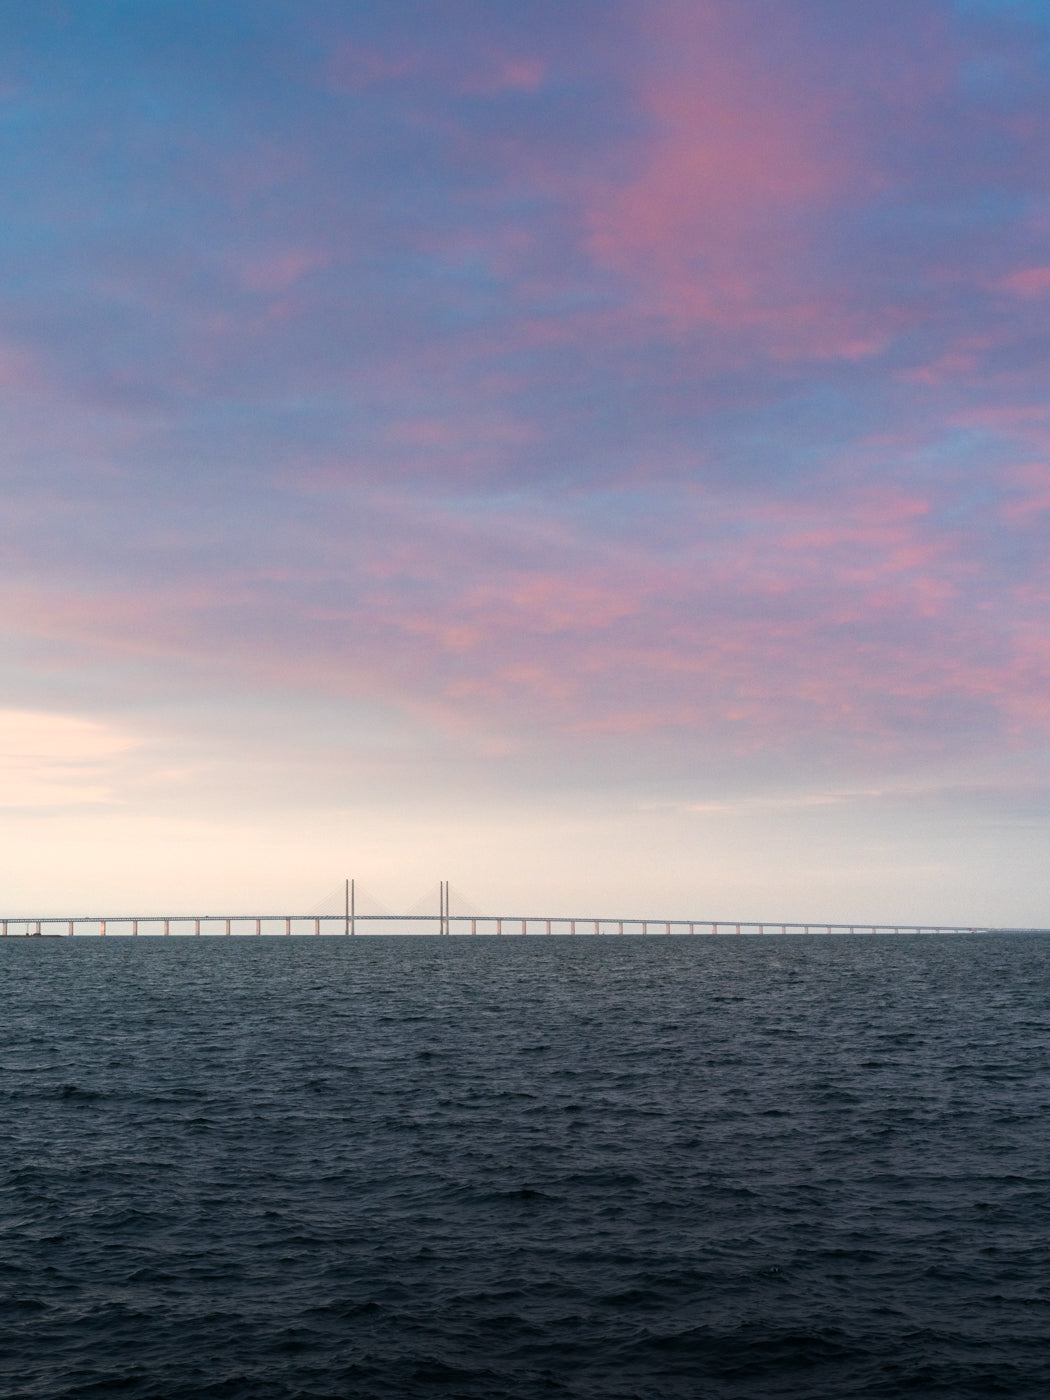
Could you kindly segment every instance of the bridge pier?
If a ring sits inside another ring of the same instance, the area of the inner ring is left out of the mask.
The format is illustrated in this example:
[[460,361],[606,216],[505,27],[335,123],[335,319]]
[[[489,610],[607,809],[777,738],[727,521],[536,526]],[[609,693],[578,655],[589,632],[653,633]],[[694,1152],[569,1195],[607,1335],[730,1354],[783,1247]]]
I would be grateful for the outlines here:
[[100,936],[106,936],[107,931],[106,920],[102,920],[100,924]]
[[255,933],[257,936],[261,936],[261,919],[256,917],[255,924]]
[[225,936],[229,937],[231,934],[231,921],[228,917],[225,922]]
[[286,917],[285,920],[286,927],[285,930],[286,935],[290,936],[291,932],[291,921],[290,917]]
[[194,931],[194,935],[200,937],[200,927],[201,921],[199,918],[194,920],[195,926]]
[[136,918],[132,923],[132,932],[133,936],[138,936],[138,924],[139,922]]

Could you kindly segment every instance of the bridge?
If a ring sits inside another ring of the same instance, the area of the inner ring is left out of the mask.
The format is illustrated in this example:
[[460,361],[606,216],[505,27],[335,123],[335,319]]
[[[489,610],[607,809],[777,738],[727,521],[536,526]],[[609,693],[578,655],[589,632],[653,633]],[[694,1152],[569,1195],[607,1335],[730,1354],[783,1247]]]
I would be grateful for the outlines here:
[[447,937],[458,935],[604,935],[756,935],[951,934],[987,932],[985,928],[956,926],[724,920],[720,919],[661,919],[615,916],[581,917],[564,915],[451,913],[450,883],[440,882],[437,912],[421,910],[406,914],[358,911],[355,881],[345,881],[345,905],[341,912],[212,914],[208,913],[10,917],[0,919],[0,936],[43,937],[90,935],[230,936],[239,935],[345,935],[425,932]]
[[937,924],[861,924],[757,922],[734,919],[642,919],[634,917],[579,918],[566,915],[452,913],[452,887],[446,879],[439,882],[437,908],[419,907],[409,914],[365,913],[357,908],[357,881],[345,880],[338,890],[340,913],[315,911],[305,914],[89,914],[0,919],[0,937],[46,938],[117,934],[172,936],[232,935],[313,934],[342,934],[353,939],[358,933],[433,933],[446,939],[455,934],[592,934],[597,937],[610,934],[725,934],[988,933],[989,929]]
[[[39,919],[11,918],[0,920],[0,937],[138,934],[213,936],[255,934],[320,935],[364,933],[361,924],[433,924],[436,935],[470,934],[520,935],[541,933],[547,935],[665,935],[914,934],[957,934],[991,932],[991,928],[961,926],[759,922],[755,921],[618,918],[577,918],[566,916],[506,915],[358,915],[349,921],[340,915],[273,914],[248,915],[174,914],[170,915],[45,917]],[[372,928],[369,933],[414,932],[418,930]]]

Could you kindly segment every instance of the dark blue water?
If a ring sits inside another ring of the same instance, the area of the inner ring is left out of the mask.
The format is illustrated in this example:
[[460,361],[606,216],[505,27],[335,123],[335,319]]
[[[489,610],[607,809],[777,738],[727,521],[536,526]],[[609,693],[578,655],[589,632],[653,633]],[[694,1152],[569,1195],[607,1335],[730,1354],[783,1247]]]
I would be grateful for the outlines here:
[[882,938],[174,939],[12,940],[0,944],[3,1014],[0,1024],[0,1390],[5,1396],[265,1400],[295,1397],[650,1398],[1050,1396],[1050,938],[1015,936]]

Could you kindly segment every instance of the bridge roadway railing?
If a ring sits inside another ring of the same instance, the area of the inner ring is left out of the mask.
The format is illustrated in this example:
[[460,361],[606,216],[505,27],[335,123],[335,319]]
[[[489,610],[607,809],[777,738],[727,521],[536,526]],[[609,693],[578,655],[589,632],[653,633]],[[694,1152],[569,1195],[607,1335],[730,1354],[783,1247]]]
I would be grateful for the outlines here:
[[276,914],[224,915],[196,914],[7,918],[0,920],[0,936],[140,935],[185,936],[304,934],[336,934],[352,936],[366,931],[358,925],[435,925],[435,935],[571,935],[678,934],[714,936],[793,935],[961,934],[993,931],[983,927],[886,924],[761,921],[612,918],[574,918],[557,916],[414,914]]

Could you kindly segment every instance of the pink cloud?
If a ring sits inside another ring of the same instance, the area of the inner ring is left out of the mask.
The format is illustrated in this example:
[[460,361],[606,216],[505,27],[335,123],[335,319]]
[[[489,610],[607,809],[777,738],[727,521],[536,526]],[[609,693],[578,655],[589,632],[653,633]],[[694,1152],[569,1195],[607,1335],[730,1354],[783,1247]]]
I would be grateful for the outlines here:
[[391,423],[384,435],[386,440],[397,447],[452,454],[460,471],[506,449],[536,440],[538,433],[534,427],[497,412],[483,412],[473,419],[462,416],[405,418]]
[[277,292],[285,290],[300,281],[303,277],[328,265],[329,259],[327,255],[303,248],[286,248],[243,258],[238,265],[238,274],[244,285],[254,292]]
[[478,64],[475,70],[460,81],[459,90],[465,94],[486,96],[509,92],[534,93],[541,88],[547,78],[547,65],[539,59],[522,55],[513,55],[497,52],[489,52]]
[[1004,289],[1023,298],[1038,298],[1050,294],[1050,266],[1037,266],[1020,270],[1003,279],[999,285]]
[[[673,730],[747,750],[798,743],[936,747],[970,743],[975,725],[1002,738],[1045,726],[1050,680],[1050,568],[1037,563],[1019,584],[1001,569],[980,524],[948,529],[935,493],[906,485],[873,486],[842,473],[802,497],[785,499],[683,487],[673,500],[671,540],[593,533],[585,518],[541,513],[517,500],[467,511],[427,494],[355,496],[352,511],[331,499],[341,523],[303,549],[293,536],[269,564],[188,560],[183,582],[174,582],[171,556],[130,585],[92,583],[92,565],[36,577],[30,556],[0,592],[0,618],[8,635],[46,640],[50,654],[145,662],[234,684],[360,696],[409,711],[450,733],[524,744],[536,730],[586,740],[612,734],[659,735]],[[1050,469],[1036,463],[1017,467],[1003,486],[1004,513],[986,512],[987,529],[1026,528],[1033,513],[1050,505]]]
[[[705,586],[679,578],[676,596],[666,580],[637,571],[614,587],[598,573],[585,581],[551,572],[527,585],[407,607],[403,597],[370,589],[359,607],[343,612],[305,607],[261,621],[258,599],[228,599],[221,605],[176,596],[152,597],[130,615],[117,598],[97,596],[74,610],[55,600],[21,599],[16,628],[71,642],[80,654],[193,663],[250,681],[383,699],[452,728],[526,732],[536,725],[578,736],[688,728],[700,739],[729,729],[752,746],[789,742],[824,731],[828,740],[856,742],[894,732],[893,709],[906,701],[909,713],[931,701],[989,700],[1006,715],[1038,714],[1050,671],[1050,644],[1039,633],[1003,665],[981,658],[991,641],[944,608],[952,590],[943,588],[928,607],[929,579],[889,595],[866,585],[840,581],[848,596],[818,607],[819,595],[810,585],[783,594],[786,606],[779,612],[753,596],[727,598],[717,579]],[[897,625],[931,614],[942,626],[936,651],[896,636]],[[853,646],[841,631],[854,625],[873,633]]]
[[870,327],[851,326],[799,283],[799,265],[808,247],[807,217],[839,195],[850,170],[847,156],[834,136],[833,110],[812,85],[761,63],[734,30],[730,11],[723,5],[662,3],[649,9],[649,61],[641,67],[636,97],[652,128],[632,175],[592,191],[585,213],[590,248],[597,261],[634,279],[640,299],[661,316],[682,325],[707,322],[724,327],[763,325],[780,331],[785,339],[855,358],[880,348],[884,340]]

